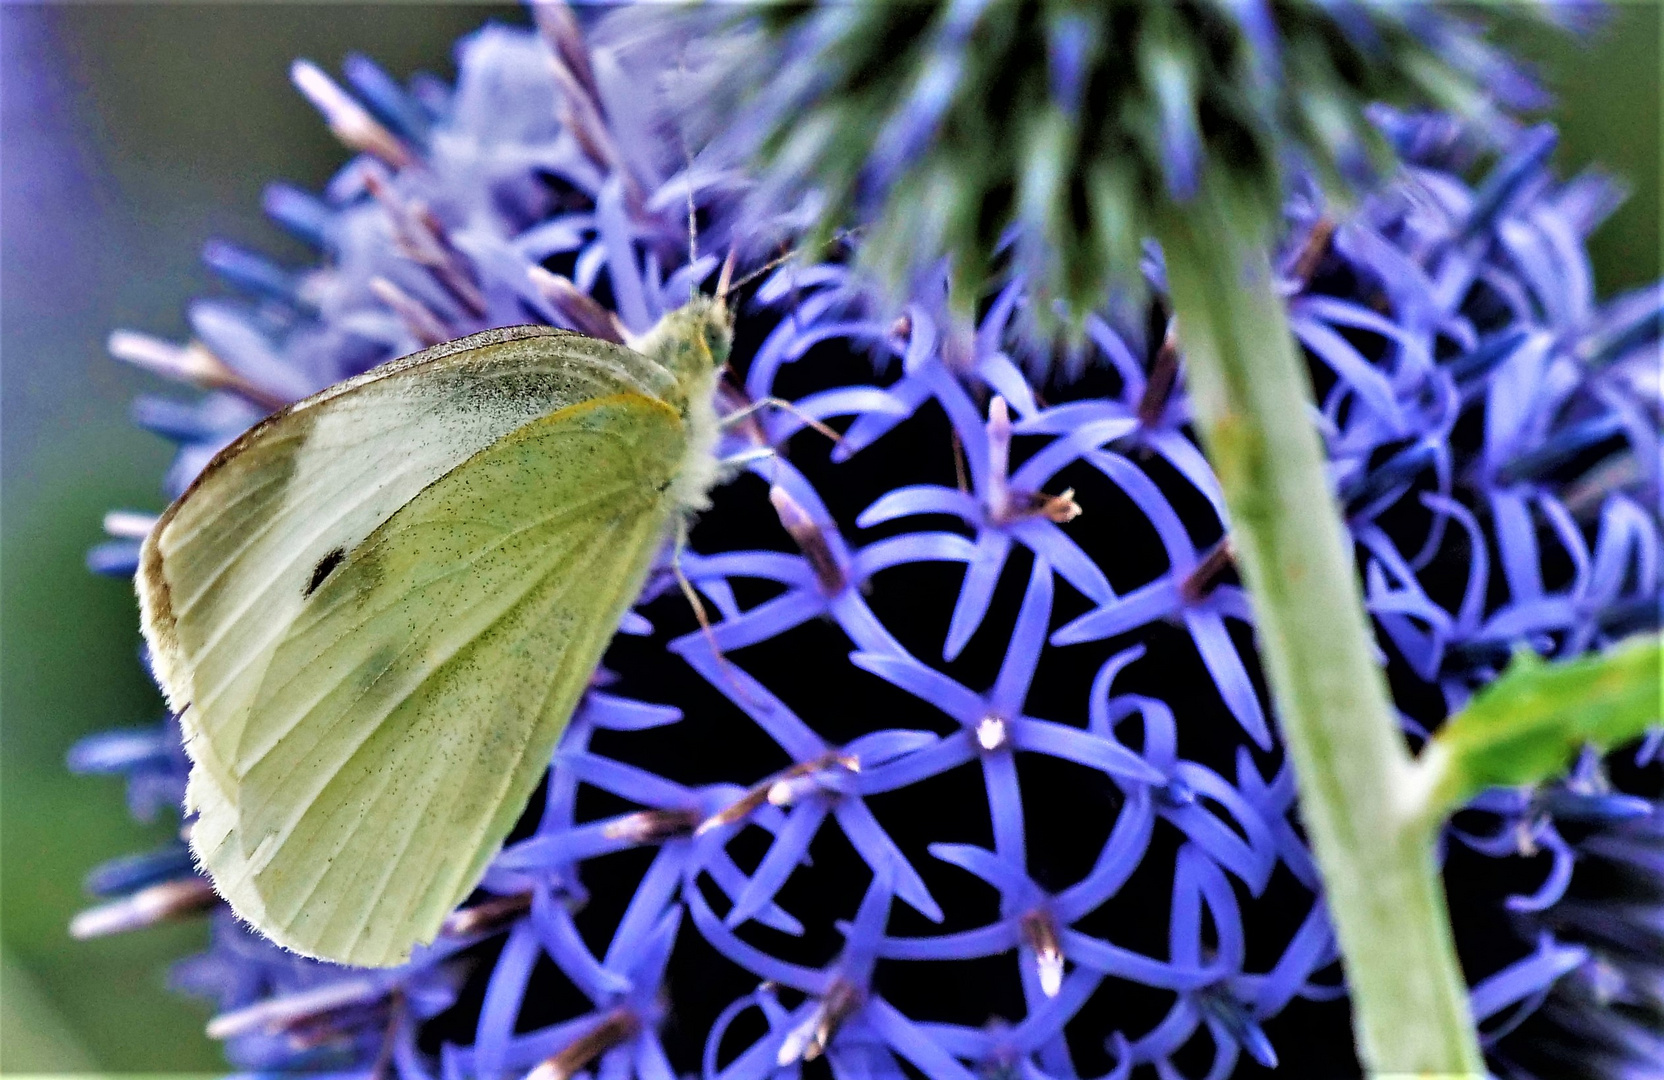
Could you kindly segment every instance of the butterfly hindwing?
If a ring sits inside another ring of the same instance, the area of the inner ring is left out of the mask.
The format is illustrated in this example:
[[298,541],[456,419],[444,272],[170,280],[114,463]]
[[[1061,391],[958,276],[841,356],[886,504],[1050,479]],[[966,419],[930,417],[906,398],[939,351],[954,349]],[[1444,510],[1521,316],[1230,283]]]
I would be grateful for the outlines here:
[[[475,335],[382,367],[275,415],[229,446],[166,514],[146,542],[139,578],[141,608],[158,675],[181,717],[193,763],[187,805],[199,813],[192,842],[239,913],[265,930],[270,920],[248,874],[239,822],[248,789],[242,745],[260,745],[271,721],[255,704],[278,653],[349,580],[363,584],[352,555],[430,488],[495,445],[518,445],[510,435],[534,423],[546,425],[571,404],[623,395],[645,402],[643,417],[676,416],[657,399],[674,391],[674,382],[659,365],[623,347],[545,328],[523,327]],[[557,499],[598,488],[597,473],[586,484],[547,493]],[[620,464],[602,454],[596,461],[606,469]],[[637,419],[654,430],[661,420]],[[610,634],[617,618],[596,633]]]
[[237,777],[236,822],[216,851],[198,850],[217,881],[237,882],[264,917],[267,936],[298,951],[364,965],[396,964],[417,941],[431,940],[444,916],[463,898],[519,815],[619,619],[636,596],[673,506],[665,496],[683,449],[680,417],[661,402],[634,394],[587,401],[525,425],[436,481],[402,508],[329,574],[274,651],[231,766]]

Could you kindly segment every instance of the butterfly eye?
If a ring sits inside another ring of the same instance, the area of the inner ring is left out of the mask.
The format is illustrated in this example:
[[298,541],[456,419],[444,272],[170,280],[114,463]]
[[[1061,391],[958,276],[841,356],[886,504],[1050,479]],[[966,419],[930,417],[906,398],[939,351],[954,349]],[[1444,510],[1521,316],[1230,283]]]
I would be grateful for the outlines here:
[[345,551],[341,548],[337,547],[326,554],[317,564],[303,593],[303,597],[310,597],[328,577],[345,559]]
[[725,320],[720,318],[707,321],[702,328],[706,347],[711,358],[712,367],[721,367],[727,363],[732,341],[730,332]]

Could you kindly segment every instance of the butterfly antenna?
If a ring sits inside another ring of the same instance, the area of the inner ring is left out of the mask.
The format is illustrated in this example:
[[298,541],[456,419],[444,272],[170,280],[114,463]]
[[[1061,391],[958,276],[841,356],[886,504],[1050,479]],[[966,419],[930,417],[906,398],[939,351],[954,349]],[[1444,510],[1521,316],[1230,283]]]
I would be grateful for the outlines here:
[[801,249],[795,247],[749,273],[729,287],[730,291],[736,291],[744,287],[759,277],[773,270],[796,256]]
[[[683,154],[685,166],[684,178],[688,237],[688,264],[690,268],[698,259],[696,207],[693,190],[693,162],[691,152],[687,143],[685,133],[678,128],[678,140]],[[692,301],[697,290],[697,284],[690,280],[689,286],[690,292],[689,301]]]
[[[787,250],[766,264],[752,271],[731,286],[731,290],[738,290],[763,275],[796,257],[810,245],[798,245]],[[834,236],[833,241],[843,241],[856,239],[859,235],[860,229],[841,229]]]

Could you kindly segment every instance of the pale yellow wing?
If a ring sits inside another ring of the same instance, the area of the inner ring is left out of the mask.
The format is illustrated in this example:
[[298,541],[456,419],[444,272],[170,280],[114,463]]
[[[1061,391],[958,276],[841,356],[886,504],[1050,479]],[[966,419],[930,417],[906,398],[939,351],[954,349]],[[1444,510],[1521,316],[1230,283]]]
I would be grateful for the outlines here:
[[617,623],[638,592],[674,505],[666,496],[686,449],[680,417],[658,400],[630,394],[590,400],[526,424],[435,481],[342,559],[313,590],[271,657],[233,753],[217,743],[230,781],[212,793],[223,811],[192,842],[226,899],[270,937],[297,952],[378,967],[402,961],[416,943],[432,940],[445,916],[469,892],[519,815]]
[[[146,541],[137,582],[145,633],[171,706],[179,710],[193,764],[186,807],[198,813],[192,840],[199,851],[218,851],[236,828],[242,774],[231,767],[255,698],[277,647],[330,571],[398,510],[440,477],[519,427],[571,404],[620,392],[679,399],[677,380],[658,364],[626,348],[545,327],[514,327],[472,335],[379,367],[267,418],[221,453],[163,517]],[[259,926],[266,922],[258,896],[245,890],[238,911]]]
[[489,331],[435,347],[334,386],[263,421],[223,451],[163,517],[146,542],[137,579],[143,625],[159,678],[174,709],[185,710],[182,721],[197,767],[190,804],[203,805],[196,794],[228,783],[220,748],[235,745],[273,649],[298,614],[313,578],[332,558],[352,549],[427,485],[492,442],[529,421],[586,398],[623,391],[658,397],[674,391],[675,382],[660,366],[623,347],[549,328],[528,326]]

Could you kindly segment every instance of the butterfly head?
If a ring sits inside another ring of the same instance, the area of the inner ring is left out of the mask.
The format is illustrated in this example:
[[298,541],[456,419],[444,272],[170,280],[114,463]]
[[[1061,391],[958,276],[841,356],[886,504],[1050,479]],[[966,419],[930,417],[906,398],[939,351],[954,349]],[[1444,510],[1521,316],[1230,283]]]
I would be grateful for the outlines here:
[[707,298],[700,295],[682,309],[689,314],[691,334],[697,341],[695,365],[705,372],[721,368],[729,362],[734,330],[734,318],[723,297]]
[[685,305],[664,315],[650,331],[630,343],[631,347],[649,356],[671,372],[685,389],[709,384],[714,373],[728,362],[733,333],[733,322],[729,307],[722,299],[697,294]]

